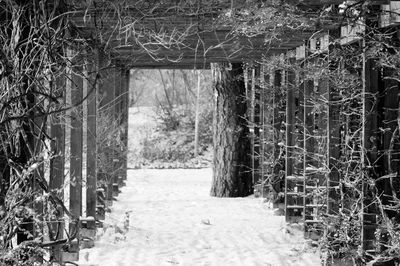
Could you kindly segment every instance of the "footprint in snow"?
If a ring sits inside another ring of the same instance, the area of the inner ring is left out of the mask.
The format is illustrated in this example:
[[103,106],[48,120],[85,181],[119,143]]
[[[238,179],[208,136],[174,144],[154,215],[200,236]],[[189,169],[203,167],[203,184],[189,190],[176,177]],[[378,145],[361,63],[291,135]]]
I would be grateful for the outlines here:
[[210,220],[208,219],[202,219],[201,222],[202,223],[206,225],[211,225]]

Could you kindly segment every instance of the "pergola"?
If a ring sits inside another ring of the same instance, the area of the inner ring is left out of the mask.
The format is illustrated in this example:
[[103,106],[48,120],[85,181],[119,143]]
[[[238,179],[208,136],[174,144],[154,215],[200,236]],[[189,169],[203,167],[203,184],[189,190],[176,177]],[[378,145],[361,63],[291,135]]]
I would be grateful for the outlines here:
[[[247,96],[247,124],[240,125],[247,130],[251,145],[251,181],[256,193],[282,193],[287,222],[304,222],[307,237],[321,237],[322,217],[338,214],[340,207],[340,176],[337,164],[345,150],[341,145],[343,130],[340,125],[341,110],[338,92],[327,78],[314,78],[312,73],[305,74],[281,67],[271,68],[267,66],[271,58],[281,57],[284,62],[297,62],[303,66],[331,52],[333,41],[343,46],[359,44],[363,28],[356,25],[347,24],[335,18],[320,22],[312,22],[321,6],[336,6],[343,2],[336,0],[283,1],[309,13],[310,25],[295,31],[289,31],[273,40],[266,39],[265,34],[250,36],[235,33],[233,28],[226,24],[217,22],[217,18],[226,11],[235,12],[246,6],[246,1],[217,0],[189,1],[139,1],[127,0],[111,6],[109,2],[87,1],[83,3],[71,1],[67,8],[70,36],[90,47],[90,52],[76,45],[65,45],[70,57],[87,62],[79,71],[66,66],[67,78],[61,81],[65,89],[63,95],[66,104],[80,107],[66,110],[66,126],[55,123],[48,125],[48,134],[55,141],[56,152],[67,156],[54,157],[49,170],[52,174],[50,185],[52,189],[59,189],[68,184],[68,212],[80,222],[69,221],[70,233],[79,228],[82,239],[93,238],[97,221],[104,219],[104,212],[118,193],[126,178],[126,162],[128,122],[129,70],[133,68],[209,69],[212,63],[222,65],[243,65]],[[364,60],[362,68],[362,92],[360,100],[363,110],[360,124],[362,137],[358,157],[363,169],[370,169],[370,161],[378,161],[377,154],[368,151],[376,145],[375,140],[382,137],[381,148],[383,153],[398,149],[391,141],[396,127],[397,112],[389,112],[398,108],[395,98],[399,91],[398,86],[382,80],[372,60]],[[96,142],[99,120],[105,113],[117,121],[122,130],[118,136],[125,147],[123,151],[117,151],[100,145]],[[360,200],[362,207],[361,224],[363,252],[375,253],[374,231],[377,227],[376,210],[371,202],[364,198]],[[108,173],[98,172],[96,157],[100,151],[107,154],[115,171]],[[78,252],[76,241],[66,250],[53,250],[59,261],[75,260]],[[324,107],[321,112],[313,109],[317,99],[324,99]],[[370,188],[369,184],[361,183],[362,195],[367,195]],[[387,171],[388,159],[387,155],[378,166]],[[85,216],[82,211],[82,194],[86,194]],[[372,1],[378,8],[389,1]],[[384,124],[388,127],[384,133],[379,133],[379,127]],[[71,184],[71,180],[84,180],[86,185],[82,187],[82,182]],[[372,95],[384,92],[388,92],[379,99]],[[329,60],[325,66],[327,72],[332,71]],[[99,187],[99,180],[106,181],[103,187]],[[227,73],[233,69],[221,69]],[[65,238],[61,233],[57,239]],[[367,171],[361,171],[363,178]],[[74,119],[78,115],[82,120]],[[270,161],[274,166],[267,166]],[[319,144],[326,150],[321,150]]]

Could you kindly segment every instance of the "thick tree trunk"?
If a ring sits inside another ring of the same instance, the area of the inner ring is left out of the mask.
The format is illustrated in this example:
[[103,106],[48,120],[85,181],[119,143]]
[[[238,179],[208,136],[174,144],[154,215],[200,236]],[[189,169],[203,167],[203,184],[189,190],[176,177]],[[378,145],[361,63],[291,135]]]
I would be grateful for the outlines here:
[[243,70],[241,64],[233,64],[229,69],[227,65],[217,64],[212,64],[213,71],[215,99],[215,108],[213,125],[214,129],[214,150],[213,179],[211,195],[219,197],[242,197],[252,194],[252,179],[250,165],[250,142],[248,136],[249,133],[245,117],[247,108],[245,96],[245,87],[243,79]]

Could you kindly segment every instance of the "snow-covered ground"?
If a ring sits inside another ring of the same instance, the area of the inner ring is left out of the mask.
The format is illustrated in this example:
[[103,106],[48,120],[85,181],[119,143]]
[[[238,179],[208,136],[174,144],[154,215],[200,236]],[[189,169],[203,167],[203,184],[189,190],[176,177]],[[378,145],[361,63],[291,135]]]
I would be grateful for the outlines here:
[[[300,231],[286,227],[283,216],[275,216],[259,199],[249,198],[212,198],[209,194],[212,173],[210,169],[194,170],[148,170],[128,170],[127,186],[122,188],[122,192],[112,208],[112,212],[106,218],[106,231],[100,230],[101,237],[97,240],[95,248],[82,250],[80,265],[116,266],[125,266],[147,265],[151,266],[166,265],[215,265],[219,266],[244,265],[320,265],[319,255],[310,249],[303,238]],[[130,223],[128,232],[124,228],[125,212],[130,212]]]

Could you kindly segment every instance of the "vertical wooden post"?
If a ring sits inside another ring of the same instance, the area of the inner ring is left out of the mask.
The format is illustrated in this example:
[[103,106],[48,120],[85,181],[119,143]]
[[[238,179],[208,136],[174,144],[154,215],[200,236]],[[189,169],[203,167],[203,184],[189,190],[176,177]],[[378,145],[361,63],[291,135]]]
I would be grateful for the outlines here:
[[123,69],[122,76],[122,98],[123,104],[121,110],[122,124],[123,132],[122,137],[122,141],[124,145],[124,149],[123,164],[122,162],[123,168],[122,179],[125,180],[127,179],[127,164],[128,162],[127,157],[129,149],[128,144],[128,139],[129,117],[129,96],[130,74],[130,70],[128,69]]
[[280,156],[282,140],[281,135],[282,119],[280,114],[281,108],[281,96],[282,74],[282,70],[273,70],[273,80],[270,81],[273,82],[273,128],[274,132],[273,137],[273,143],[274,147],[273,156],[274,160],[273,161],[273,172],[272,185],[276,192],[281,192],[284,184],[282,182],[285,180],[280,180],[280,174],[281,170],[284,170],[284,166],[282,164],[281,158]]
[[[66,209],[70,210],[70,200],[69,202],[70,194],[70,190],[71,170],[70,172],[71,164],[71,133],[72,109],[68,108],[65,113],[64,123],[64,146],[63,163],[62,161],[64,171],[63,176],[64,176],[63,191],[63,198]],[[72,104],[72,69],[69,64],[66,68],[65,91],[65,106],[70,107]],[[65,230],[69,235],[70,221],[70,217],[65,215]],[[72,56],[72,52],[69,48],[67,51],[67,55],[70,59]],[[60,261],[63,262],[64,258],[64,252],[60,252]]]
[[[82,214],[82,154],[83,150],[82,143],[83,145],[82,112],[82,106],[80,105],[83,97],[83,78],[78,74],[73,72],[71,76],[71,103],[74,107],[71,113],[71,128],[70,135],[71,139],[69,144],[70,146],[70,168],[69,166],[70,174],[69,187],[70,191],[69,200],[69,208],[71,213],[76,220],[71,222],[69,230],[71,235],[75,235],[78,230],[78,226],[77,222]],[[81,73],[80,69],[77,70]]]
[[253,165],[253,173],[254,171],[253,180],[253,184],[256,184],[260,182],[260,157],[261,159],[260,150],[260,142],[261,144],[260,135],[260,126],[261,116],[260,93],[260,87],[259,83],[260,73],[260,65],[255,65],[252,72],[252,86],[254,91],[253,94],[254,98],[253,111],[254,132]]
[[[64,188],[64,169],[65,159],[64,155],[65,149],[65,124],[64,117],[65,113],[51,115],[50,124],[51,149],[55,155],[50,162],[50,173],[49,188],[59,200],[64,201],[63,186]],[[60,205],[57,211],[57,221],[51,224],[49,233],[52,241],[54,241],[62,239],[64,235],[64,222],[59,220],[64,217],[64,210]],[[55,84],[50,86],[55,86],[55,95],[59,101],[61,103],[65,101],[65,97],[66,81],[65,76],[56,80]],[[61,262],[61,250],[59,246],[52,247],[51,256],[51,261]]]
[[256,178],[255,157],[255,69],[253,65],[252,67],[247,69],[248,76],[248,80],[250,84],[251,85],[247,87],[249,91],[248,93],[250,106],[249,111],[249,122],[250,126],[249,126],[251,142],[251,166],[252,180],[253,186],[256,185]]
[[263,78],[264,82],[263,93],[264,97],[263,104],[264,113],[263,118],[263,134],[264,138],[263,145],[263,155],[264,161],[262,165],[263,167],[263,180],[269,179],[267,185],[270,185],[270,179],[273,173],[271,169],[271,161],[273,161],[273,145],[272,141],[274,133],[273,130],[273,88],[273,81],[272,83],[273,77],[272,72],[264,65],[264,71]]
[[313,80],[306,80],[304,88],[304,128],[304,157],[303,161],[304,165],[303,167],[304,169],[304,173],[306,176],[308,165],[312,165],[314,148],[313,138],[314,124],[314,116],[312,112],[313,105],[311,101],[311,97],[313,92],[314,85]]
[[195,117],[195,136],[194,147],[194,157],[198,157],[199,136],[199,120],[200,104],[200,100],[201,80],[201,74],[200,70],[198,70],[196,71],[197,75],[197,87],[196,98]]
[[[288,192],[289,186],[288,181],[288,177],[293,176],[294,172],[294,149],[295,141],[294,136],[295,114],[295,110],[296,106],[294,92],[296,84],[295,79],[295,72],[292,70],[288,70],[286,75],[287,81],[286,104],[286,132],[285,141],[286,145],[285,147],[286,151],[285,174],[285,219],[288,223],[292,218],[288,216],[292,216],[293,209],[288,209],[288,205],[293,203],[290,196],[289,198]],[[292,58],[287,59],[292,61]]]
[[305,105],[304,101],[305,81],[300,77],[300,73],[298,73],[299,75],[298,94],[296,95],[297,99],[297,103],[298,102],[296,106],[297,111],[296,120],[296,125],[298,128],[296,136],[297,144],[298,148],[296,153],[298,160],[296,160],[294,171],[296,175],[303,176],[304,176],[304,130],[305,132],[304,125],[304,113]]
[[266,133],[265,122],[266,111],[267,111],[265,107],[266,98],[265,77],[265,66],[261,64],[260,69],[259,79],[260,85],[260,101],[259,105],[260,111],[260,130],[259,128],[260,134],[259,142],[260,148],[259,162],[260,166],[260,180],[262,184],[261,189],[261,195],[264,199],[265,195],[264,196],[265,187],[265,161],[266,163],[265,157],[265,153]]
[[378,83],[378,72],[374,67],[374,63],[372,59],[366,59],[365,53],[363,53],[363,71],[362,75],[363,91],[363,117],[362,140],[362,155],[361,159],[363,172],[362,170],[362,208],[363,212],[362,217],[362,228],[361,237],[363,250],[371,252],[375,249],[375,243],[376,215],[376,205],[373,203],[374,199],[371,193],[374,189],[370,187],[368,180],[370,178],[374,178],[374,162],[376,162],[377,156],[377,139],[376,130],[378,129],[377,122],[377,114],[376,110],[377,106],[377,93],[379,92]]
[[[118,128],[121,124],[122,120],[122,82],[123,84],[122,75],[122,69],[119,65],[115,70],[114,89],[114,99],[112,111],[113,111],[114,117],[117,122]],[[121,170],[121,162],[120,160],[122,151],[121,151],[120,147],[113,147],[113,169],[114,167],[113,176],[113,196],[118,196],[119,192],[119,188],[122,184]]]
[[287,72],[287,83],[286,106],[286,153],[285,176],[289,176],[293,175],[294,171],[293,156],[294,156],[293,152],[294,142],[294,135],[295,113],[295,97],[294,92],[296,84],[295,83],[295,73],[292,69]]
[[[382,180],[379,185],[377,184],[379,190],[383,191],[382,200],[382,204],[392,205],[395,201],[393,198],[393,190],[398,190],[399,188],[400,163],[399,142],[399,132],[395,131],[398,125],[398,117],[399,83],[396,81],[389,78],[394,76],[392,71],[385,69],[383,72],[386,78],[383,83],[384,87],[383,104],[382,103],[383,110],[381,111],[383,120],[381,124],[384,129],[383,133],[383,151],[384,149],[383,158],[383,175],[392,175],[397,176],[391,179],[387,178]],[[391,210],[389,217],[396,216]]]
[[[314,144],[313,136],[314,132],[314,115],[312,112],[313,105],[311,99],[314,87],[314,81],[309,79],[304,81],[304,115],[303,124],[304,122],[303,130],[303,134],[304,138],[303,141],[304,149],[303,166],[304,186],[305,194],[303,215],[304,221],[309,220],[313,220],[313,217],[310,216],[310,210],[306,206],[308,202],[306,196],[307,195],[306,188],[307,182],[310,177],[313,171],[308,169],[313,166]],[[308,233],[308,229],[305,225],[305,232]]]
[[338,162],[339,164],[340,150],[340,102],[339,104],[340,97],[337,88],[333,86],[327,80],[328,84],[328,108],[327,137],[327,164],[329,168],[327,186],[327,213],[334,215],[338,214],[339,210],[339,203],[340,198],[339,189],[340,176]]
[[[114,101],[115,79],[115,69],[105,65],[106,59],[104,53],[101,51],[99,51],[99,66],[101,70],[100,73],[101,80],[99,81],[98,94],[98,104],[97,117],[102,116],[101,121],[97,120],[96,122],[97,132],[102,132],[103,135],[107,129],[100,127],[106,127],[107,125],[104,117],[109,115],[109,119],[114,119]],[[113,197],[113,191],[114,173],[104,172],[104,168],[102,172],[98,171],[98,179],[102,179],[105,184],[105,189],[106,205],[111,206]],[[113,165],[113,158],[112,147],[108,146],[108,143],[101,143],[98,148],[98,152],[105,156],[103,163]]]
[[86,217],[95,217],[96,213],[96,200],[97,178],[97,154],[96,139],[97,135],[96,131],[97,101],[97,86],[95,78],[96,72],[95,66],[92,64],[88,64],[87,89],[87,98],[85,106],[86,107],[87,123],[86,135],[84,136],[86,139],[86,152],[87,156],[86,161]]

